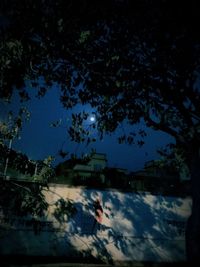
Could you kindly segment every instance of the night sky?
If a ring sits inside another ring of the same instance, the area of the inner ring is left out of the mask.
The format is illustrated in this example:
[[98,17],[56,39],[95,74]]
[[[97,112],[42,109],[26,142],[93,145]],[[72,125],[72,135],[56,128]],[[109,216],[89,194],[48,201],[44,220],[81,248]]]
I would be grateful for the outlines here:
[[[32,88],[28,88],[31,93],[31,101],[20,103],[19,99],[15,94],[12,98],[11,104],[1,103],[1,119],[5,119],[6,112],[11,109],[17,114],[17,111],[20,106],[26,106],[31,113],[31,119],[24,124],[22,132],[20,134],[20,139],[15,139],[12,148],[27,155],[29,158],[34,160],[43,159],[50,155],[56,158],[53,162],[54,166],[60,162],[66,160],[73,152],[79,156],[91,152],[91,149],[95,149],[98,152],[107,154],[108,166],[111,167],[125,168],[130,171],[134,171],[143,168],[145,162],[154,159],[160,158],[156,150],[173,141],[173,140],[170,136],[164,133],[145,128],[145,124],[141,123],[135,126],[130,126],[125,124],[121,125],[116,133],[109,136],[105,136],[100,142],[100,140],[87,146],[86,144],[79,144],[70,141],[66,126],[70,126],[70,117],[72,112],[79,112],[84,110],[87,112],[92,114],[95,110],[94,110],[88,106],[80,106],[76,107],[72,110],[65,110],[59,100],[59,89],[55,86],[50,89],[43,98],[39,99],[35,97],[36,93],[36,89]],[[141,148],[136,145],[119,144],[117,138],[120,134],[127,133],[134,130],[145,129],[147,132],[147,136],[145,139],[145,144]],[[67,158],[62,159],[58,152],[61,149],[70,153]],[[51,123],[60,120],[60,127],[50,127]],[[93,132],[93,136],[97,137],[97,134]]]

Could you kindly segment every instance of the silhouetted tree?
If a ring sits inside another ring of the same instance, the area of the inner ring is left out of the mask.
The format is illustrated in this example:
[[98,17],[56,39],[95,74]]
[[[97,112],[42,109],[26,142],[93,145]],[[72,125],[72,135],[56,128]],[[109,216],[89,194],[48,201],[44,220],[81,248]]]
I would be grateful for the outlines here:
[[[200,170],[199,166],[200,158],[200,95],[199,80],[200,38],[198,26],[199,8],[195,1],[179,4],[175,1],[148,1],[144,0],[126,1],[93,1],[85,0],[67,1],[59,0],[53,1],[42,0],[29,1],[2,0],[1,5],[0,33],[1,97],[9,99],[15,87],[24,101],[30,97],[25,87],[25,80],[30,80],[33,86],[38,86],[38,97],[42,97],[48,88],[55,82],[59,84],[61,89],[60,100],[64,107],[71,108],[78,103],[89,104],[96,109],[96,122],[91,126],[97,128],[101,136],[108,132],[114,132],[123,120],[132,125],[142,120],[151,128],[170,134],[175,140],[178,153],[190,170],[192,185],[192,196],[193,200],[192,213],[187,231],[187,240],[188,256],[190,260],[200,260],[200,196],[199,192],[200,184]],[[89,134],[88,130],[78,127],[89,115],[81,113],[73,116],[73,125],[69,130],[72,140],[79,141],[87,140]],[[121,137],[119,141],[135,142],[135,132],[129,135]],[[44,77],[45,86],[41,86],[38,77]],[[138,133],[143,137],[145,132]],[[143,140],[137,143],[142,146]]]
[[1,193],[0,204],[0,208],[3,215],[5,216],[13,214],[19,216],[24,216],[28,215],[37,216],[43,216],[45,213],[48,207],[48,203],[46,202],[45,197],[42,191],[44,187],[39,184],[29,183],[22,183],[11,181],[2,181],[1,179],[0,184],[1,188],[0,189]]

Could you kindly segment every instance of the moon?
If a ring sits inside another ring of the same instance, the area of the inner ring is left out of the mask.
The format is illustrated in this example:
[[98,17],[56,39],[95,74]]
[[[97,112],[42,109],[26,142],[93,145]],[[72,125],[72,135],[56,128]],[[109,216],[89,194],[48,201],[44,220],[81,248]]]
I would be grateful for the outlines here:
[[95,116],[93,114],[92,117],[91,115],[89,119],[90,121],[91,122],[95,122],[96,120]]

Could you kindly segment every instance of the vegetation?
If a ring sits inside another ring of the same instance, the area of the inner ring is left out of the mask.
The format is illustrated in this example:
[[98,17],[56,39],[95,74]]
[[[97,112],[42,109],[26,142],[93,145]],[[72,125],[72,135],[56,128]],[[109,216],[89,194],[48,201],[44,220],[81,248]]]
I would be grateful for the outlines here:
[[[115,131],[123,120],[132,125],[142,120],[151,128],[165,132],[174,137],[175,145],[170,147],[181,163],[186,164],[190,172],[192,188],[193,207],[187,230],[187,244],[188,260],[200,260],[200,243],[199,239],[200,219],[200,199],[199,195],[200,181],[200,170],[199,166],[200,158],[200,90],[199,86],[200,44],[200,38],[198,26],[199,9],[196,0],[176,5],[176,1],[169,1],[161,0],[149,1],[145,0],[125,1],[110,0],[105,3],[101,1],[77,0],[73,1],[53,0],[34,1],[30,0],[2,0],[1,4],[0,21],[0,65],[1,69],[0,86],[1,97],[8,102],[14,90],[17,90],[23,101],[29,99],[29,89],[24,85],[27,80],[31,82],[32,86],[38,88],[38,97],[42,97],[51,85],[55,82],[60,86],[60,99],[63,106],[70,109],[77,104],[89,104],[96,109],[96,122],[90,126],[98,129],[100,139],[106,133]],[[88,113],[73,114],[73,121],[69,131],[72,140],[79,141],[92,141],[89,131],[80,126],[88,116]],[[119,141],[123,142],[143,144],[144,131],[139,131],[142,140],[136,141],[135,132],[119,137]],[[40,86],[39,81],[41,76],[45,79],[46,86]]]
[[14,213],[14,215],[21,216],[25,216],[29,214],[33,216],[43,216],[48,207],[48,205],[42,192],[42,189],[45,187],[35,183],[25,183],[27,182],[20,183],[11,181],[9,182],[0,180],[1,191],[1,195],[0,202],[1,213],[7,216]]

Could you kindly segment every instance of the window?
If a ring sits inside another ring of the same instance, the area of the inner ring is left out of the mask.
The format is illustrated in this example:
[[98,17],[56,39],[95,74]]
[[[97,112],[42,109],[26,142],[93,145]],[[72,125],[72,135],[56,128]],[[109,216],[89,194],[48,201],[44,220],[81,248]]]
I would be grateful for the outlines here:
[[99,164],[95,164],[94,166],[94,170],[97,171],[101,171],[102,170],[102,166]]

